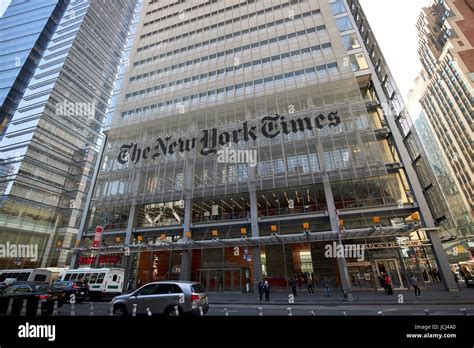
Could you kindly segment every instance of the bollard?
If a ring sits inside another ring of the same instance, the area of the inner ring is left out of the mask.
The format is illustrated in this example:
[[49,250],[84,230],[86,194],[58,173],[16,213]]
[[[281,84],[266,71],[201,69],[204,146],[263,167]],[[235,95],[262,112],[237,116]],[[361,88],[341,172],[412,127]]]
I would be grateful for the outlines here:
[[287,309],[288,313],[288,316],[292,316],[292,312],[291,308],[288,307]]
[[174,306],[175,311],[175,315],[178,316],[179,316],[179,310],[178,306]]
[[109,306],[109,316],[113,316],[114,315],[113,310],[113,303],[110,303]]
[[204,315],[202,307],[200,306],[199,308],[200,312],[200,316],[203,316]]
[[135,317],[136,315],[137,308],[137,304],[133,304],[132,316]]
[[263,312],[262,307],[258,307],[259,312],[259,316],[263,316]]
[[94,314],[94,304],[92,301],[90,304],[90,311],[89,316],[93,316]]
[[343,311],[343,316],[347,316],[347,315],[346,311]]
[[53,316],[57,316],[58,314],[58,301],[54,301],[53,310],[52,316],[53,314]]
[[40,299],[38,302],[38,304],[36,314],[36,316],[41,316],[42,314],[42,303]]
[[379,316],[384,316],[383,312],[381,311],[380,311],[376,314]]
[[311,310],[311,312],[310,312],[312,316],[316,316],[315,312],[313,311],[315,310]]
[[22,308],[20,314],[22,316],[26,316],[26,315],[27,299],[24,299],[23,301]]
[[71,306],[70,311],[70,316],[75,316],[75,303],[71,303],[70,306]]
[[430,309],[426,309],[424,310],[425,314],[426,315],[428,315],[426,316],[430,315],[429,310]]
[[468,316],[468,314],[466,308],[461,308],[460,311],[464,314],[462,315]]
[[224,308],[224,310],[225,316],[229,316],[227,309],[228,308]]
[[7,315],[11,315],[12,313],[13,303],[13,299],[12,297],[9,301],[8,308],[6,314]]
[[146,309],[148,316],[152,316],[152,312],[151,312],[150,308],[146,308]]

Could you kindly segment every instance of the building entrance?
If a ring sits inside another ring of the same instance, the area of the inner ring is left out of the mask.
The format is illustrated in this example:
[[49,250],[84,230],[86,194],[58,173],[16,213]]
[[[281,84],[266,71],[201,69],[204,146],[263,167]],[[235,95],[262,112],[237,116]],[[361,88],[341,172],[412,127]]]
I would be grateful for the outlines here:
[[[390,275],[392,282],[392,289],[401,289],[405,288],[402,276],[401,277],[400,268],[397,259],[385,259],[383,260],[376,260],[375,262],[376,274],[377,278],[382,272],[388,273]],[[380,283],[376,285],[381,289]]]
[[241,293],[243,288],[243,277],[246,271],[241,268],[201,268],[203,269],[198,269],[199,281],[202,285],[203,284],[208,292],[232,292]]

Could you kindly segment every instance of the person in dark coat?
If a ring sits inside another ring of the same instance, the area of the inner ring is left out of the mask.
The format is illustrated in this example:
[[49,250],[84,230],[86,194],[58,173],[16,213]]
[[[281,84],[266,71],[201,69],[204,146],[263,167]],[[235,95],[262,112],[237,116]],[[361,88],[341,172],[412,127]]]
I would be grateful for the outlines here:
[[296,289],[297,285],[297,282],[294,276],[293,275],[290,279],[289,284],[290,282],[290,286],[292,290],[294,297],[298,296],[297,295],[297,291]]
[[383,271],[378,277],[381,287],[384,289],[385,293],[387,293],[387,288],[385,282],[384,275]]
[[262,302],[262,299],[265,292],[265,288],[264,286],[265,282],[263,279],[259,282],[258,286],[259,294],[259,301]]
[[266,281],[265,280],[264,285],[265,301],[268,302],[269,302],[270,292],[270,287],[268,281]]

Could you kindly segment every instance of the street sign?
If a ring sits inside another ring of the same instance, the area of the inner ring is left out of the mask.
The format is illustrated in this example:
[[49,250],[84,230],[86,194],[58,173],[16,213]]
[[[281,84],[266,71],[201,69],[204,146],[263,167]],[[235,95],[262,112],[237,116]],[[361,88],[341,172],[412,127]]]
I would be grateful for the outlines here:
[[102,226],[97,226],[95,232],[94,239],[92,244],[92,248],[94,249],[98,249],[99,248],[102,235],[103,231],[104,230]]

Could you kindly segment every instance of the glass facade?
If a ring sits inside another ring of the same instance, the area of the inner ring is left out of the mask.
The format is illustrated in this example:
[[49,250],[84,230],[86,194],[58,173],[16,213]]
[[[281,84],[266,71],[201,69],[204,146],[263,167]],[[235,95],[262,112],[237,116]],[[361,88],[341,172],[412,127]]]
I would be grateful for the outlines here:
[[[86,194],[90,187],[92,174],[97,161],[103,136],[100,132],[104,124],[105,114],[136,1],[121,1],[120,6],[108,6],[105,12],[106,2],[79,1],[61,1],[55,10],[56,2],[42,1],[37,3],[13,1],[0,21],[2,28],[9,28],[13,25],[23,25],[21,30],[11,28],[12,33],[25,35],[20,37],[12,38],[10,47],[17,49],[23,45],[27,48],[32,38],[26,31],[36,29],[40,39],[50,36],[50,40],[41,42],[43,53],[35,57],[37,66],[29,80],[0,142],[0,153],[3,160],[1,176],[0,241],[21,244],[37,244],[39,251],[38,261],[30,265],[25,264],[28,260],[2,259],[2,266],[13,268],[29,266],[62,266],[67,264],[80,224],[80,218],[86,202]],[[15,54],[7,56],[8,64],[15,64]],[[60,14],[55,12],[57,8],[63,9]]]
[[[337,228],[345,226],[344,243],[388,242],[402,237],[411,241],[422,224],[410,218],[423,198],[417,178],[400,135],[393,113],[403,110],[402,101],[386,67],[374,64],[365,46],[367,26],[358,27],[357,17],[345,1],[249,1],[237,4],[221,1],[200,4],[144,2],[143,12],[119,93],[87,219],[83,227],[79,252],[90,253],[95,226],[115,226],[104,234],[104,252],[123,252],[125,246],[132,249],[131,257],[124,255],[121,263],[131,280],[180,279],[200,280],[210,291],[244,291],[255,286],[264,274],[275,288],[286,287],[288,277],[307,273],[320,280],[327,276],[334,284],[345,286],[353,275],[377,290],[376,275],[385,270],[400,274],[400,287],[407,286],[407,253],[399,255],[397,249],[373,254],[364,264],[348,258],[347,263],[324,255],[325,245],[337,241]],[[257,161],[230,159],[229,154],[255,154]],[[430,211],[425,209],[422,213],[430,225]],[[416,247],[430,244],[427,235]],[[427,267],[435,267],[430,255]],[[374,220],[382,232],[375,233]]]

